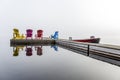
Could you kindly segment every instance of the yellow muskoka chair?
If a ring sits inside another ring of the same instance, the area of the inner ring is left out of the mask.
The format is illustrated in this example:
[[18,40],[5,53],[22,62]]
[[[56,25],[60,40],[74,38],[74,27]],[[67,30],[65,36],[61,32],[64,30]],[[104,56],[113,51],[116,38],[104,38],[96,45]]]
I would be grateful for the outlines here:
[[21,36],[18,29],[14,28],[13,31],[13,39],[25,39],[25,36],[22,34]]

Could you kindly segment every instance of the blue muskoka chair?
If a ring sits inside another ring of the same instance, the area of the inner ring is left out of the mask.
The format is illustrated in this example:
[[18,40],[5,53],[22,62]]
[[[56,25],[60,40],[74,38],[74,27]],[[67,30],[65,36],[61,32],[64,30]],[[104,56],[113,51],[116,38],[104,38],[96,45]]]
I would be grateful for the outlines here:
[[57,31],[53,34],[55,35],[51,35],[51,39],[58,39],[58,31]]

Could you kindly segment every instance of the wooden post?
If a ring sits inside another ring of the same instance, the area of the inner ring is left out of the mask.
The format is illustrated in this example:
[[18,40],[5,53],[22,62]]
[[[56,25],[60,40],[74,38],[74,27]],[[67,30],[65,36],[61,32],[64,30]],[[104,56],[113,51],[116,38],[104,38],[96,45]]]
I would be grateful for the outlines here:
[[89,49],[90,45],[88,45],[87,50],[87,56],[89,56]]

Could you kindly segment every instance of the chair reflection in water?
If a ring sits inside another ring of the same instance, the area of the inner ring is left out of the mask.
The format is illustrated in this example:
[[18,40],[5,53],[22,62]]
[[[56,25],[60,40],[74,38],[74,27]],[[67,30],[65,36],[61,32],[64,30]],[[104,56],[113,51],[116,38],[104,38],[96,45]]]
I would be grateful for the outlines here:
[[32,38],[33,33],[32,35],[33,31],[32,29],[27,29],[26,32],[26,39],[30,38],[31,40]]
[[13,39],[25,39],[25,36],[22,34],[21,36],[18,29],[14,28],[13,31]]
[[23,50],[24,46],[16,46],[18,47],[13,47],[13,56],[18,56],[19,54],[20,49]]
[[51,39],[58,39],[58,31],[55,31],[54,35],[51,35]]
[[42,54],[42,46],[36,46],[35,49],[36,52],[37,50],[37,55],[41,56]]
[[32,47],[33,46],[26,46],[25,52],[26,50],[26,56],[32,56],[32,50],[33,52]]
[[37,30],[37,34],[35,34],[35,38],[38,39],[42,39],[43,35],[43,30]]
[[52,48],[56,51],[58,51],[58,46],[56,45],[51,45],[51,49]]

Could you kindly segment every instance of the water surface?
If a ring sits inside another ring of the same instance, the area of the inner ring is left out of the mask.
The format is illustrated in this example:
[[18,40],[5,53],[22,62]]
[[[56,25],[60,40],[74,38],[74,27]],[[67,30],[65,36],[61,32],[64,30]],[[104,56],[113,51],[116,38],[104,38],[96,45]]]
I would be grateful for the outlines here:
[[[54,46],[48,45],[43,46],[39,45],[35,46],[23,46],[23,50],[22,47],[18,47],[20,48],[18,53],[16,54],[15,55],[16,47],[10,47],[9,43],[8,42],[6,43],[1,43],[1,52],[0,50],[1,55],[0,66],[1,64],[0,73],[0,80],[120,80],[120,75],[119,77],[120,71],[120,67],[115,65],[110,64],[106,62],[104,62],[100,60],[94,59],[88,56],[85,56],[79,53],[79,54],[69,50],[62,48],[58,46]],[[28,50],[27,52],[27,48],[31,48],[32,49],[32,53],[30,52],[31,50]]]

